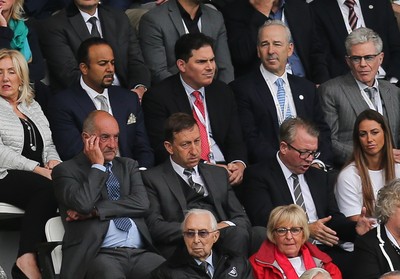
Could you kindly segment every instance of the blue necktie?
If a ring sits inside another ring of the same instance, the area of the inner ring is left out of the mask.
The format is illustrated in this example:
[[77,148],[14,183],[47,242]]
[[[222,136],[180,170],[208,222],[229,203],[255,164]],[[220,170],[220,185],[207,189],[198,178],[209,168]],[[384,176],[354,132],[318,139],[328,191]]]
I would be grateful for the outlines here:
[[[118,200],[120,197],[120,186],[118,181],[116,177],[113,173],[111,169],[112,168],[112,164],[110,163],[106,163],[105,165],[108,176],[106,183],[107,190],[109,198],[109,199],[114,200]],[[128,232],[129,230],[132,226],[130,219],[126,217],[123,217],[119,218],[114,218],[113,220],[115,224],[116,227],[121,230],[124,231]]]
[[285,110],[285,95],[286,95],[283,83],[283,79],[282,78],[278,78],[275,82],[278,88],[277,92],[277,96],[278,102],[280,106],[283,117],[285,119],[291,115],[289,106],[288,108],[285,115],[284,108]]

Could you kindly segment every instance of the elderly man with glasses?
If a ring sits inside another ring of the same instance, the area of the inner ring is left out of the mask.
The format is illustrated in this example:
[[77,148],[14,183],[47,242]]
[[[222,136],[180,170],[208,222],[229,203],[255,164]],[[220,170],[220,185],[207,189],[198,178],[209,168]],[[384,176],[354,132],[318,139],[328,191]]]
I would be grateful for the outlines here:
[[[378,68],[382,65],[384,57],[382,40],[377,33],[370,29],[366,28],[358,28],[348,35],[345,42],[347,54],[345,59],[351,71],[345,75],[337,77],[323,84],[318,88],[318,92],[321,98],[322,109],[324,113],[326,121],[331,129],[331,136],[334,159],[334,164],[338,169],[344,164],[349,157],[353,149],[352,140],[352,131],[356,117],[363,111],[367,109],[374,109],[386,117],[393,133],[393,138],[395,147],[399,147],[400,119],[400,89],[394,85],[385,80],[377,79]],[[400,151],[396,149],[394,151],[396,161],[400,163]]]
[[336,246],[341,241],[354,241],[357,234],[363,234],[370,229],[370,224],[365,217],[365,207],[361,213],[358,223],[350,221],[339,211],[334,195],[332,184],[329,174],[319,169],[310,167],[314,159],[319,156],[318,147],[318,140],[319,132],[313,124],[300,118],[288,118],[281,124],[279,133],[280,141],[279,150],[276,154],[274,159],[267,163],[251,166],[245,171],[244,182],[244,205],[252,225],[265,225],[272,210],[278,206],[290,204],[297,204],[305,210],[308,220],[308,226],[312,240],[323,251],[330,255],[340,268],[348,261],[347,253]]
[[215,278],[222,279],[226,278],[249,279],[253,278],[252,274],[252,270],[247,258],[226,253],[214,244],[218,241],[220,234],[215,217],[210,211],[203,209],[190,209],[186,215],[181,227],[185,245],[179,248],[169,260],[163,264],[153,272],[153,279],[182,278],[206,278],[204,279]]

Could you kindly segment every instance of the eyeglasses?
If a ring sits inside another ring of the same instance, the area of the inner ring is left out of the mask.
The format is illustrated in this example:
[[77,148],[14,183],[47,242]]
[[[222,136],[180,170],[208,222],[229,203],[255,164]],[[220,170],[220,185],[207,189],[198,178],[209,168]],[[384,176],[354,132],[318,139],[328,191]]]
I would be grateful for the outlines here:
[[183,232],[183,236],[189,238],[193,238],[197,235],[201,238],[206,238],[212,233],[216,231],[198,230],[200,231],[187,231]]
[[297,227],[287,228],[282,227],[274,229],[274,232],[280,236],[285,236],[290,230],[290,232],[292,235],[296,235],[300,234],[303,230],[303,228],[301,227]]
[[320,152],[318,151],[302,151],[294,147],[290,144],[286,142],[286,143],[289,147],[290,148],[298,152],[299,154],[299,158],[304,159],[310,158],[309,157],[309,156],[313,156],[314,158],[318,158],[320,156]]
[[348,59],[354,64],[358,64],[360,63],[362,59],[364,59],[366,63],[370,63],[374,61],[374,60],[380,53],[376,54],[372,54],[363,56],[347,56]]

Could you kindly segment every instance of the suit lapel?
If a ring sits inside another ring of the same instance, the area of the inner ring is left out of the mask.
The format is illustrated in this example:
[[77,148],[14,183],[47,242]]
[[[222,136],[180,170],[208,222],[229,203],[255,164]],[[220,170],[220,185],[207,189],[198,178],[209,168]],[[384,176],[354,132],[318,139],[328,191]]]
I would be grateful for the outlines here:
[[103,38],[104,38],[113,46],[117,46],[117,42],[115,40],[116,37],[114,33],[117,29],[117,26],[115,26],[115,22],[112,17],[107,14],[104,10],[104,9],[100,4],[98,10],[101,25]]
[[181,182],[180,184],[179,178],[168,159],[164,164],[163,167],[163,178],[165,181],[166,185],[178,201],[180,206],[182,210],[183,211],[187,209],[187,204],[185,196],[181,187]]
[[177,5],[176,0],[172,0],[167,2],[168,7],[169,11],[169,16],[175,27],[180,36],[184,35],[185,34],[185,30],[183,24],[179,9]]
[[210,16],[210,15],[207,11],[204,5],[201,4],[200,6],[202,14],[201,17],[201,33],[211,37],[215,37],[213,35],[212,29],[214,26],[213,24],[209,24],[213,22],[213,20]]
[[73,28],[80,39],[82,42],[90,37],[90,34],[85,22],[84,22],[83,18],[79,12],[74,15],[70,17],[68,17],[68,19],[72,27]]
[[254,73],[255,87],[256,89],[255,94],[257,94],[262,103],[263,103],[266,110],[269,114],[272,120],[275,132],[271,131],[271,133],[275,133],[278,134],[279,130],[279,123],[276,109],[274,101],[270,90],[259,69],[257,69]]
[[358,1],[360,2],[363,18],[366,26],[374,30],[378,30],[376,23],[380,22],[381,21],[377,21],[376,18],[374,10],[374,1],[370,0],[362,0]]
[[397,132],[396,126],[398,125],[397,122],[397,118],[395,113],[399,108],[394,105],[396,104],[393,99],[392,101],[392,96],[390,91],[388,87],[383,83],[379,83],[379,92],[381,97],[383,101],[383,105],[385,108],[386,113],[388,120],[388,122],[391,127],[393,134],[396,130]]
[[[286,204],[290,204],[294,203],[291,193],[289,189],[290,185],[288,185],[287,181],[281,168],[277,160],[275,158],[271,165],[271,172],[270,172],[273,179],[272,184],[273,182],[273,187],[277,187],[278,188],[281,195],[282,201]],[[278,200],[277,203],[281,203]]]
[[289,84],[297,115],[300,116],[305,116],[306,114],[305,106],[307,102],[311,104],[315,101],[313,100],[306,100],[306,95],[302,93],[302,88],[298,86],[294,79],[292,75],[288,74],[288,78]]
[[178,73],[175,77],[176,79],[177,80],[173,83],[174,87],[173,88],[174,100],[177,106],[177,111],[186,113],[191,114],[192,114],[192,110],[185,90],[180,79],[180,77]]
[[90,98],[85,90],[84,91],[80,85],[78,87],[70,92],[67,92],[73,94],[75,101],[76,105],[80,108],[80,111],[85,112],[83,113],[87,116],[91,111],[96,110],[96,108],[93,102]]
[[345,95],[348,100],[348,102],[353,109],[357,117],[362,111],[363,111],[369,108],[368,105],[364,99],[361,94],[358,86],[354,78],[351,73],[348,73],[348,74],[344,76],[343,83],[340,84],[341,87],[344,95]]
[[329,18],[330,24],[332,24],[336,30],[337,34],[336,38],[345,38],[349,35],[348,34],[344,20],[339,6],[336,0],[328,0],[324,2],[325,11],[324,12],[325,16]]

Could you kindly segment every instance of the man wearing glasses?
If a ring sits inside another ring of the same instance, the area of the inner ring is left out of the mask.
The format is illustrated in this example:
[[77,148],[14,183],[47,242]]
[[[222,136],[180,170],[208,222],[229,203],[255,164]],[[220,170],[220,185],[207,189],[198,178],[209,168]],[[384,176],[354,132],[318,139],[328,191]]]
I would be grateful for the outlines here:
[[[400,119],[400,89],[384,80],[378,80],[376,77],[379,67],[382,63],[385,55],[382,51],[383,44],[381,39],[377,33],[370,29],[366,28],[358,28],[348,35],[345,42],[347,54],[345,58],[350,70],[347,74],[333,79],[323,84],[318,88],[318,92],[321,97],[321,103],[325,118],[332,131],[331,135],[335,166],[339,168],[343,165],[350,156],[353,149],[352,142],[352,133],[355,120],[358,114],[367,109],[373,109],[379,112],[387,118],[389,125],[391,129],[395,146],[399,147]],[[400,162],[400,151],[394,150],[396,162]]]
[[337,247],[338,241],[353,241],[357,233],[362,234],[370,229],[370,225],[365,216],[365,208],[364,208],[358,223],[350,221],[339,211],[334,195],[332,184],[327,173],[319,169],[310,167],[313,160],[319,156],[318,145],[319,132],[313,124],[300,118],[288,118],[282,123],[279,134],[280,138],[279,150],[274,159],[267,163],[251,166],[245,172],[243,192],[244,196],[243,203],[253,226],[265,226],[268,220],[271,211],[277,206],[291,204],[296,204],[303,208],[307,215],[311,238],[319,244],[319,248],[330,255],[336,264],[341,267],[341,262],[335,261],[339,258],[346,262],[346,252]]
[[190,209],[186,215],[181,227],[185,244],[176,251],[172,257],[153,272],[153,279],[186,278],[202,278],[206,279],[213,278],[223,279],[226,278],[249,279],[253,278],[252,274],[252,270],[247,258],[228,254],[214,245],[218,241],[220,234],[216,220],[214,216],[210,211],[202,209]]

